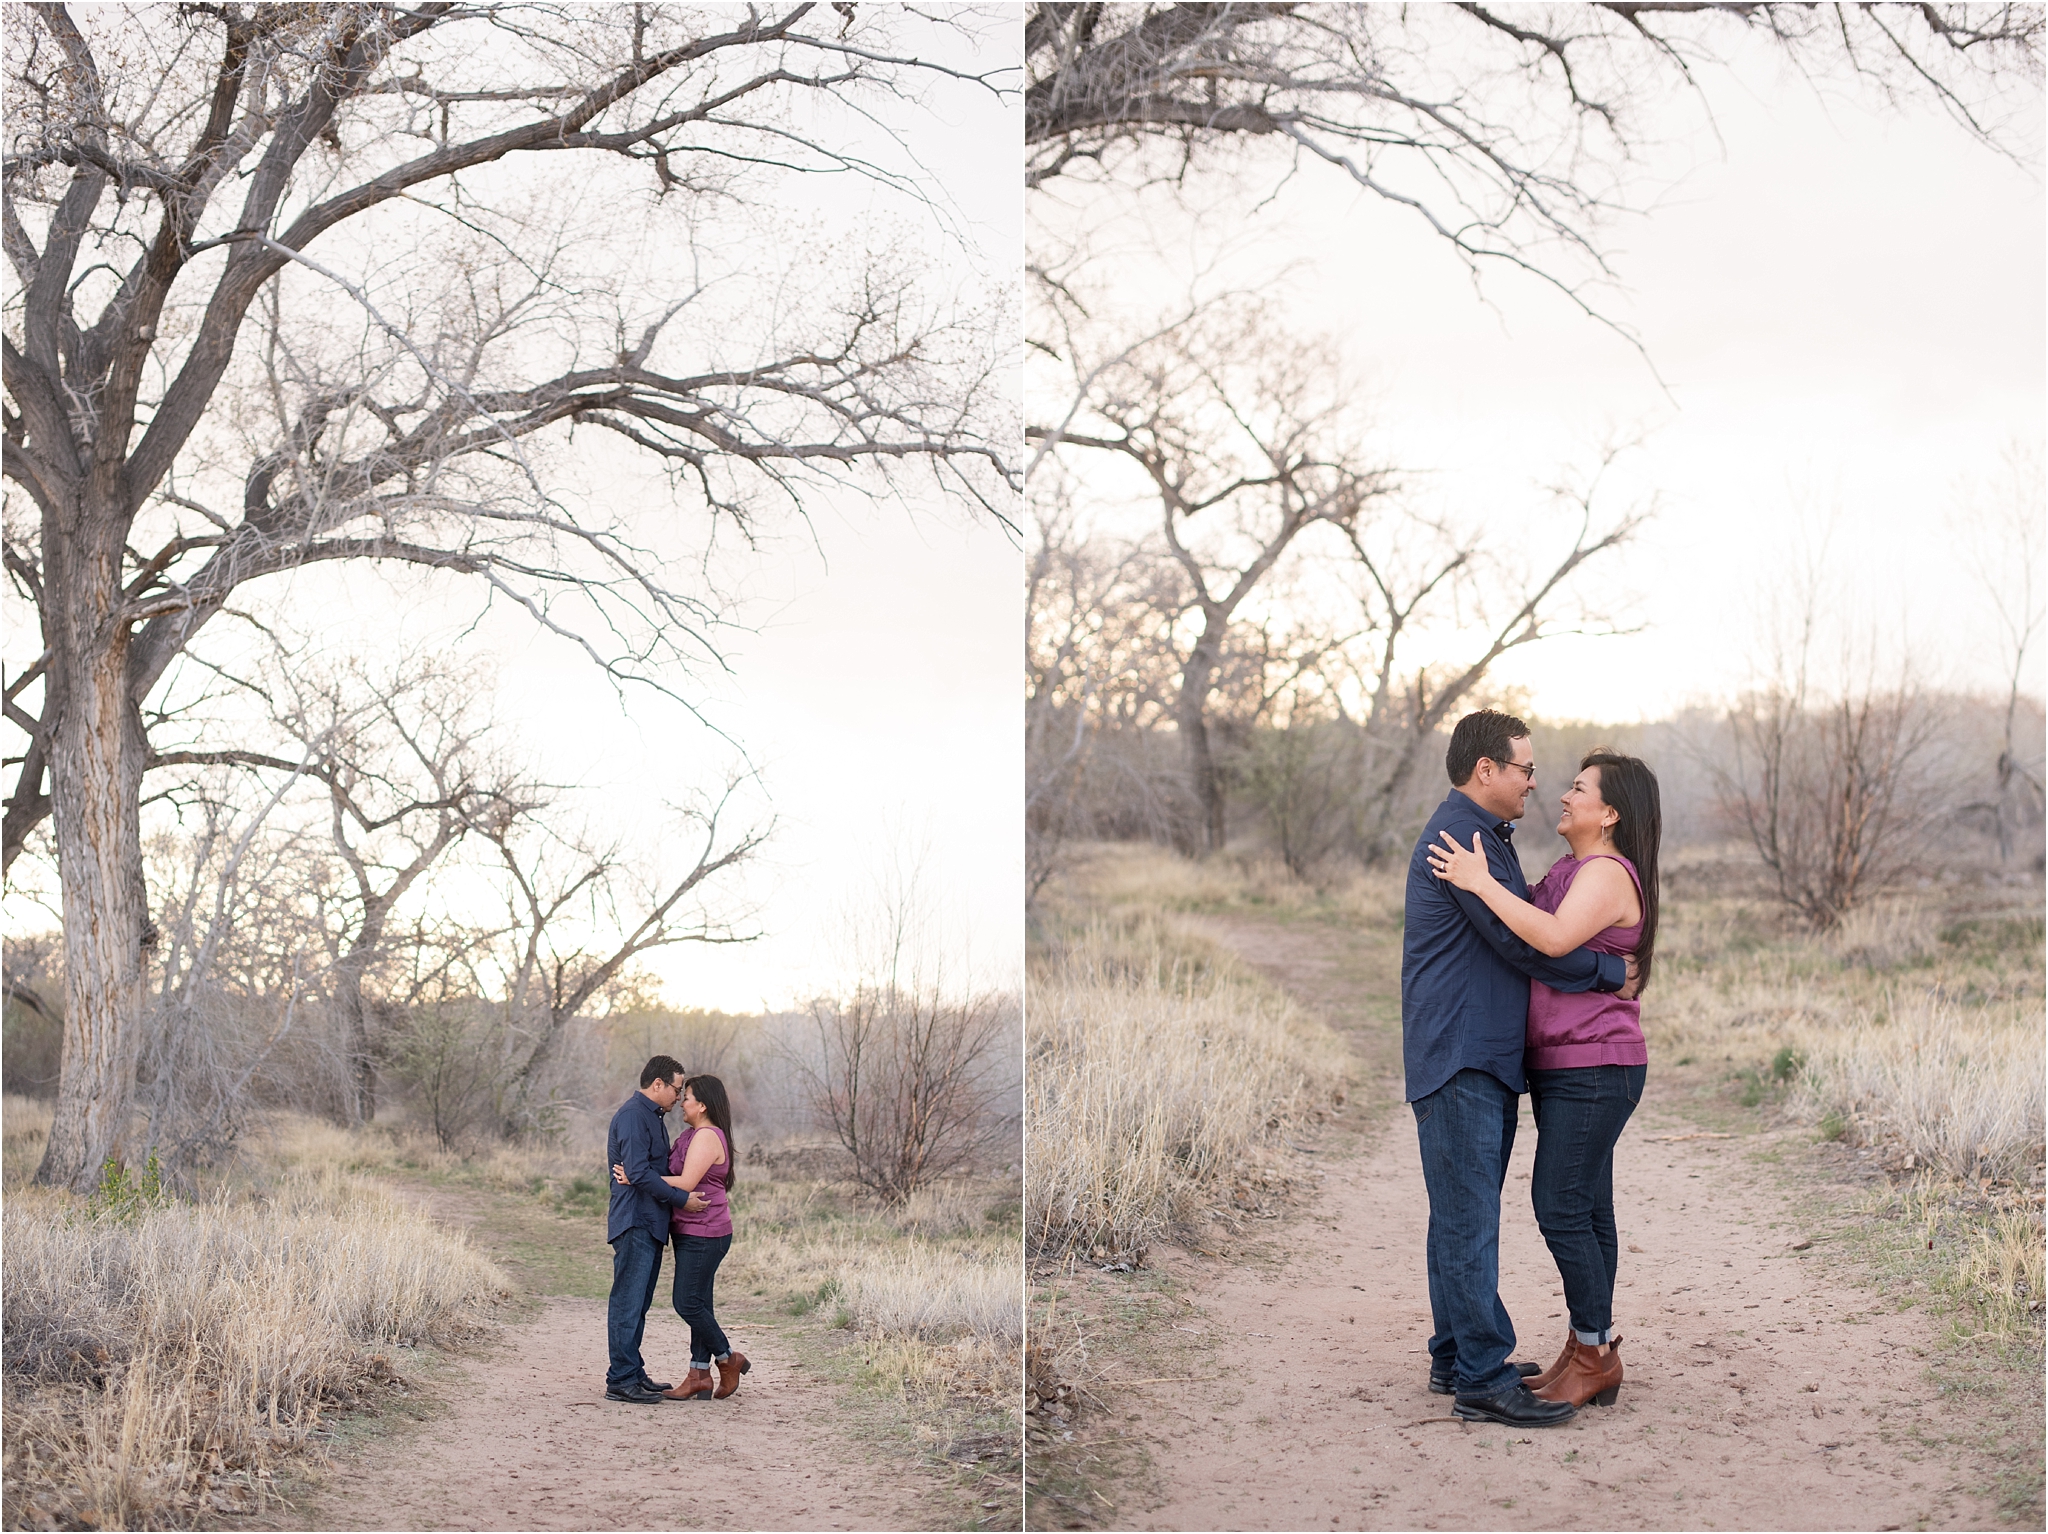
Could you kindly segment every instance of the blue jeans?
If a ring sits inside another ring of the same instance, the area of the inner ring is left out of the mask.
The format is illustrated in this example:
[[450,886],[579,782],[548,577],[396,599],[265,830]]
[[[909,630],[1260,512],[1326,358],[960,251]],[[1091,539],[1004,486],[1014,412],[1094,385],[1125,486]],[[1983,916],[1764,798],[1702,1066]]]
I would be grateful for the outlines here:
[[614,1274],[609,1297],[607,1326],[610,1361],[605,1381],[608,1390],[644,1384],[649,1380],[641,1350],[647,1312],[653,1297],[662,1262],[663,1245],[653,1232],[636,1226],[625,1231],[611,1243],[614,1254]]
[[1451,1374],[1457,1396],[1492,1396],[1520,1384],[1520,1374],[1509,1362],[1517,1337],[1498,1292],[1500,1196],[1515,1138],[1519,1096],[1492,1074],[1468,1067],[1432,1093],[1413,1101],[1424,1177],[1430,1203],[1427,1248],[1428,1285],[1434,1328],[1429,1344],[1433,1372]]
[[731,1352],[727,1339],[714,1317],[713,1292],[716,1271],[731,1246],[731,1234],[714,1237],[677,1233],[674,1237],[676,1264],[672,1298],[676,1313],[690,1326],[692,1367],[707,1368],[713,1359],[724,1359]]
[[1558,1268],[1573,1330],[1579,1341],[1590,1344],[1611,1340],[1612,1302],[1618,1265],[1618,1247],[1611,1178],[1615,1145],[1644,1091],[1646,1066],[1611,1065],[1528,1071],[1529,1094],[1539,1134],[1531,1193],[1536,1220]]

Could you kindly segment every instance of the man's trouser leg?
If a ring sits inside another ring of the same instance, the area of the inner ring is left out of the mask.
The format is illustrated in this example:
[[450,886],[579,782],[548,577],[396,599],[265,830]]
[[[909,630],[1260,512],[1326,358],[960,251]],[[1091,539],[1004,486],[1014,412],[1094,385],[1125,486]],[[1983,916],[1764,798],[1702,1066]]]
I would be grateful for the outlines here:
[[1517,1095],[1489,1073],[1467,1068],[1413,1105],[1430,1211],[1427,1244],[1428,1281],[1435,1332],[1429,1343],[1436,1365],[1454,1361],[1455,1392],[1462,1396],[1491,1396],[1519,1384],[1520,1376],[1509,1362],[1516,1340],[1511,1320],[1498,1295],[1499,1202],[1516,1130]]
[[606,1380],[608,1391],[638,1385],[648,1379],[641,1350],[647,1313],[661,1269],[663,1245],[651,1232],[635,1226],[613,1241],[614,1273],[609,1299],[607,1328],[610,1359]]

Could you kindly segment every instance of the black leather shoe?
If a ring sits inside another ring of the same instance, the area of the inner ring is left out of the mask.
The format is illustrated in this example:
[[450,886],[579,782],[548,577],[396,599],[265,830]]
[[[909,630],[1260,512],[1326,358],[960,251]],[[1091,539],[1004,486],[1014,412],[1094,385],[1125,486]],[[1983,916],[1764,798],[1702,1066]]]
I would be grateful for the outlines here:
[[1491,1397],[1458,1396],[1453,1407],[1453,1416],[1468,1421],[1492,1421],[1515,1427],[1547,1427],[1561,1424],[1576,1415],[1578,1409],[1567,1402],[1552,1402],[1536,1396],[1520,1384]]
[[[1454,1374],[1439,1372],[1432,1367],[1428,1387],[1431,1393],[1442,1395],[1456,1395]],[[1524,1379],[1531,1378],[1541,1372],[1541,1365],[1529,1362],[1517,1362],[1513,1365]]]
[[643,1377],[640,1383],[640,1388],[657,1393],[673,1388],[672,1382],[655,1382]]
[[658,1392],[644,1390],[635,1385],[606,1390],[606,1400],[636,1404],[662,1404],[665,1398]]

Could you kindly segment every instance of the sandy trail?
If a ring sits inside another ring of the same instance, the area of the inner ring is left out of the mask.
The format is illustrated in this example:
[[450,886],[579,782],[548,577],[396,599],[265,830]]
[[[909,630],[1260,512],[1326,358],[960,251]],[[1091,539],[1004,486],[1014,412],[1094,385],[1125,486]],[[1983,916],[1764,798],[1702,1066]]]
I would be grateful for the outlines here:
[[[781,1330],[734,1326],[754,1364],[738,1392],[723,1402],[635,1406],[603,1400],[605,1306],[601,1301],[556,1297],[530,1323],[512,1328],[466,1365],[467,1379],[440,1387],[453,1410],[417,1430],[341,1457],[309,1514],[312,1528],[489,1530],[676,1529],[836,1530],[926,1528],[946,1515],[926,1498],[930,1474],[908,1460],[893,1460],[846,1429],[834,1388],[811,1374]],[[645,1352],[659,1379],[679,1379],[688,1357],[688,1328],[658,1307],[649,1317]]]
[[[1649,1091],[1617,1150],[1616,1198],[1624,1252],[1615,1313],[1628,1375],[1617,1404],[1540,1432],[1459,1423],[1426,1387],[1429,1316],[1423,1260],[1426,1204],[1412,1124],[1403,1108],[1388,1115],[1355,1157],[1329,1159],[1323,1188],[1282,1234],[1290,1258],[1276,1274],[1202,1263],[1191,1292],[1229,1383],[1145,1390],[1141,1423],[1162,1500],[1139,1512],[1130,1487],[1119,1496],[1124,1526],[1166,1530],[1358,1528],[1762,1528],[2000,1527],[1993,1505],[1963,1489],[1966,1473],[1935,1440],[1955,1426],[1922,1370],[1933,1327],[1917,1310],[1898,1314],[1790,1248],[1801,1237],[1788,1202],[1730,1141],[1697,1138],[1660,1099],[1654,1058]],[[1549,1363],[1566,1335],[1559,1281],[1528,1207],[1534,1132],[1525,1103],[1503,1209],[1502,1294],[1522,1338],[1516,1356]],[[1340,993],[1359,978],[1333,929],[1295,931],[1270,923],[1209,919],[1195,924],[1342,1026],[1359,1020]],[[1386,1076],[1369,1090],[1398,1101],[1399,1080]]]

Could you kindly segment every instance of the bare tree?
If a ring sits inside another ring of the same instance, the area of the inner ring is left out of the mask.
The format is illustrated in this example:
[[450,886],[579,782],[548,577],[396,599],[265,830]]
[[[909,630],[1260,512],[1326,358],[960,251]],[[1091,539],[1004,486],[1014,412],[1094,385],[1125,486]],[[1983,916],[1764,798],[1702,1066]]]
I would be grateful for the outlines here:
[[333,983],[347,1038],[347,1116],[353,1124],[375,1119],[382,1038],[369,977],[385,962],[400,908],[431,868],[479,823],[504,811],[536,808],[480,752],[475,676],[414,657],[399,660],[385,678],[356,677],[352,690],[341,677],[293,687],[294,706],[282,724],[318,743],[310,764],[328,790],[328,839],[349,880],[352,896],[347,920],[338,925]]
[[1033,3],[1026,19],[1026,186],[1041,187],[1085,171],[1123,182],[1183,177],[1190,167],[1267,152],[1274,178],[1307,157],[1425,220],[1468,266],[1509,265],[1535,273],[1593,313],[1583,282],[1607,274],[1601,227],[1630,204],[1630,182],[1650,138],[1650,110],[1680,91],[1706,96],[1706,77],[1726,45],[1750,35],[1815,79],[1860,81],[1882,100],[1930,100],[1976,137],[2002,147],[2032,133],[2044,16],[2039,5],[1613,3],[1531,6],[1324,4],[1247,0],[1229,3]]
[[[1397,808],[1446,721],[1480,688],[1503,656],[1534,643],[1568,634],[1619,634],[1633,631],[1621,614],[1626,603],[1600,599],[1587,590],[1585,565],[1628,544],[1655,513],[1654,501],[1611,514],[1596,506],[1602,483],[1623,447],[1609,446],[1590,473],[1553,483],[1547,495],[1571,525],[1570,543],[1547,565],[1528,572],[1486,571],[1490,553],[1474,535],[1421,517],[1347,531],[1355,558],[1358,638],[1331,646],[1329,671],[1346,666],[1361,685],[1359,784],[1367,790],[1356,847],[1366,862],[1378,863],[1407,845],[1407,828],[1397,823]],[[1485,634],[1484,646],[1468,659],[1407,669],[1402,644],[1436,616],[1430,604],[1460,594],[1473,603],[1469,620]],[[1343,690],[1332,689],[1333,706],[1341,713]]]
[[962,935],[945,931],[927,888],[925,847],[898,829],[870,892],[848,903],[842,915],[844,956],[858,978],[847,991],[815,999],[778,1049],[814,1122],[832,1134],[847,1154],[857,1183],[880,1196],[899,1201],[927,1183],[1007,1150],[1013,1158],[1021,1125],[1017,1046],[1021,1021],[1015,996],[949,981]]
[[992,992],[950,998],[937,985],[861,985],[845,997],[816,999],[806,1013],[814,1052],[798,1056],[813,1112],[848,1154],[858,1184],[883,1198],[899,1202],[921,1186],[972,1164],[1013,1140],[1018,1119],[1004,1110],[1015,1079],[1002,1068],[1014,1054],[1020,1019],[1013,999]]
[[[502,996],[507,1019],[501,1116],[503,1131],[515,1135],[544,1127],[553,1107],[547,1079],[567,1026],[636,960],[654,949],[682,943],[725,944],[750,942],[758,934],[707,902],[705,884],[746,861],[764,843],[770,828],[756,826],[734,835],[726,824],[740,785],[735,779],[715,802],[679,812],[693,847],[681,876],[635,877],[642,862],[617,845],[593,848],[560,837],[504,796],[489,813],[482,833],[500,858],[506,882],[506,941],[495,982],[486,988]],[[587,946],[594,933],[623,934],[615,940]]]
[[2002,745],[1995,768],[1995,794],[1989,803],[1965,807],[1985,812],[1991,820],[2001,861],[2010,861],[2021,828],[2040,823],[2048,800],[2045,796],[2038,728],[2029,729],[2023,742],[2019,728],[2027,667],[2048,612],[2044,613],[2040,584],[2044,517],[2041,461],[2037,451],[2016,444],[2007,454],[2007,483],[1990,492],[1988,506],[1977,496],[1951,519],[1958,542],[1995,619],[2005,676]]
[[1942,714],[1914,677],[1909,657],[1885,666],[1875,644],[1844,639],[1833,677],[1822,680],[1820,647],[1825,643],[1825,544],[1785,587],[1769,675],[1729,709],[1730,755],[1715,771],[1726,814],[1743,830],[1774,878],[1780,898],[1818,928],[1829,928],[1859,902],[1919,871],[1929,832],[1939,820],[1942,797],[1926,778],[1931,748],[1941,739]]
[[1027,561],[1025,734],[1027,902],[1036,899],[1070,839],[1110,836],[1170,841],[1188,812],[1182,772],[1155,770],[1145,749],[1159,723],[1171,718],[1180,664],[1171,632],[1182,603],[1178,570],[1151,541],[1125,542],[1080,535],[1055,462],[1038,471],[1033,480],[1034,528]]
[[1260,305],[1241,301],[1210,305],[1194,320],[1139,346],[1119,349],[1111,366],[1096,369],[1082,422],[1061,428],[1026,424],[1027,440],[1057,439],[1058,449],[1115,453],[1141,470],[1156,501],[1162,543],[1183,574],[1185,608],[1195,623],[1180,660],[1173,714],[1201,818],[1195,843],[1213,852],[1223,846],[1227,830],[1225,783],[1210,741],[1208,708],[1222,676],[1230,627],[1262,581],[1302,534],[1315,527],[1353,528],[1371,503],[1391,493],[1392,471],[1373,462],[1346,407],[1343,371],[1326,347],[1289,339]]
[[[1,239],[18,283],[6,310],[4,476],[35,508],[7,519],[6,568],[39,617],[42,653],[6,682],[6,718],[27,736],[1,839],[9,866],[38,822],[53,816],[65,914],[68,994],[59,1107],[40,1180],[82,1187],[128,1124],[148,937],[138,806],[150,752],[141,712],[171,662],[249,582],[334,561],[380,560],[469,578],[587,648],[612,676],[675,687],[706,656],[715,603],[678,582],[631,524],[575,505],[542,449],[582,426],[666,469],[681,504],[749,534],[774,499],[800,510],[807,485],[916,465],[999,517],[1015,488],[986,318],[925,299],[912,271],[884,254],[796,278],[807,308],[744,325],[716,312],[715,279],[741,280],[754,256],[710,272],[719,209],[746,204],[770,172],[853,171],[915,196],[912,180],[831,143],[821,117],[832,103],[872,104],[947,75],[892,45],[900,16],[789,5],[772,12],[633,5],[556,10],[432,4],[8,7],[3,28],[10,115]],[[574,269],[572,229],[608,199],[636,199],[649,219],[675,213],[639,270]],[[554,217],[505,170],[553,165],[578,178]],[[236,437],[267,421],[267,442],[238,451]]]
[[[147,1115],[147,1143],[174,1175],[216,1160],[238,1141],[258,1100],[279,1085],[291,1059],[317,1053],[294,1048],[321,1031],[332,997],[331,933],[339,924],[341,902],[316,825],[296,824],[285,802],[295,783],[285,776],[265,789],[246,776],[216,767],[198,775],[179,800],[179,828],[152,840],[155,883],[166,892],[156,917],[161,936],[158,992],[144,1015],[139,1064],[139,1100]],[[302,1087],[287,1094],[303,1107],[308,1094]]]

